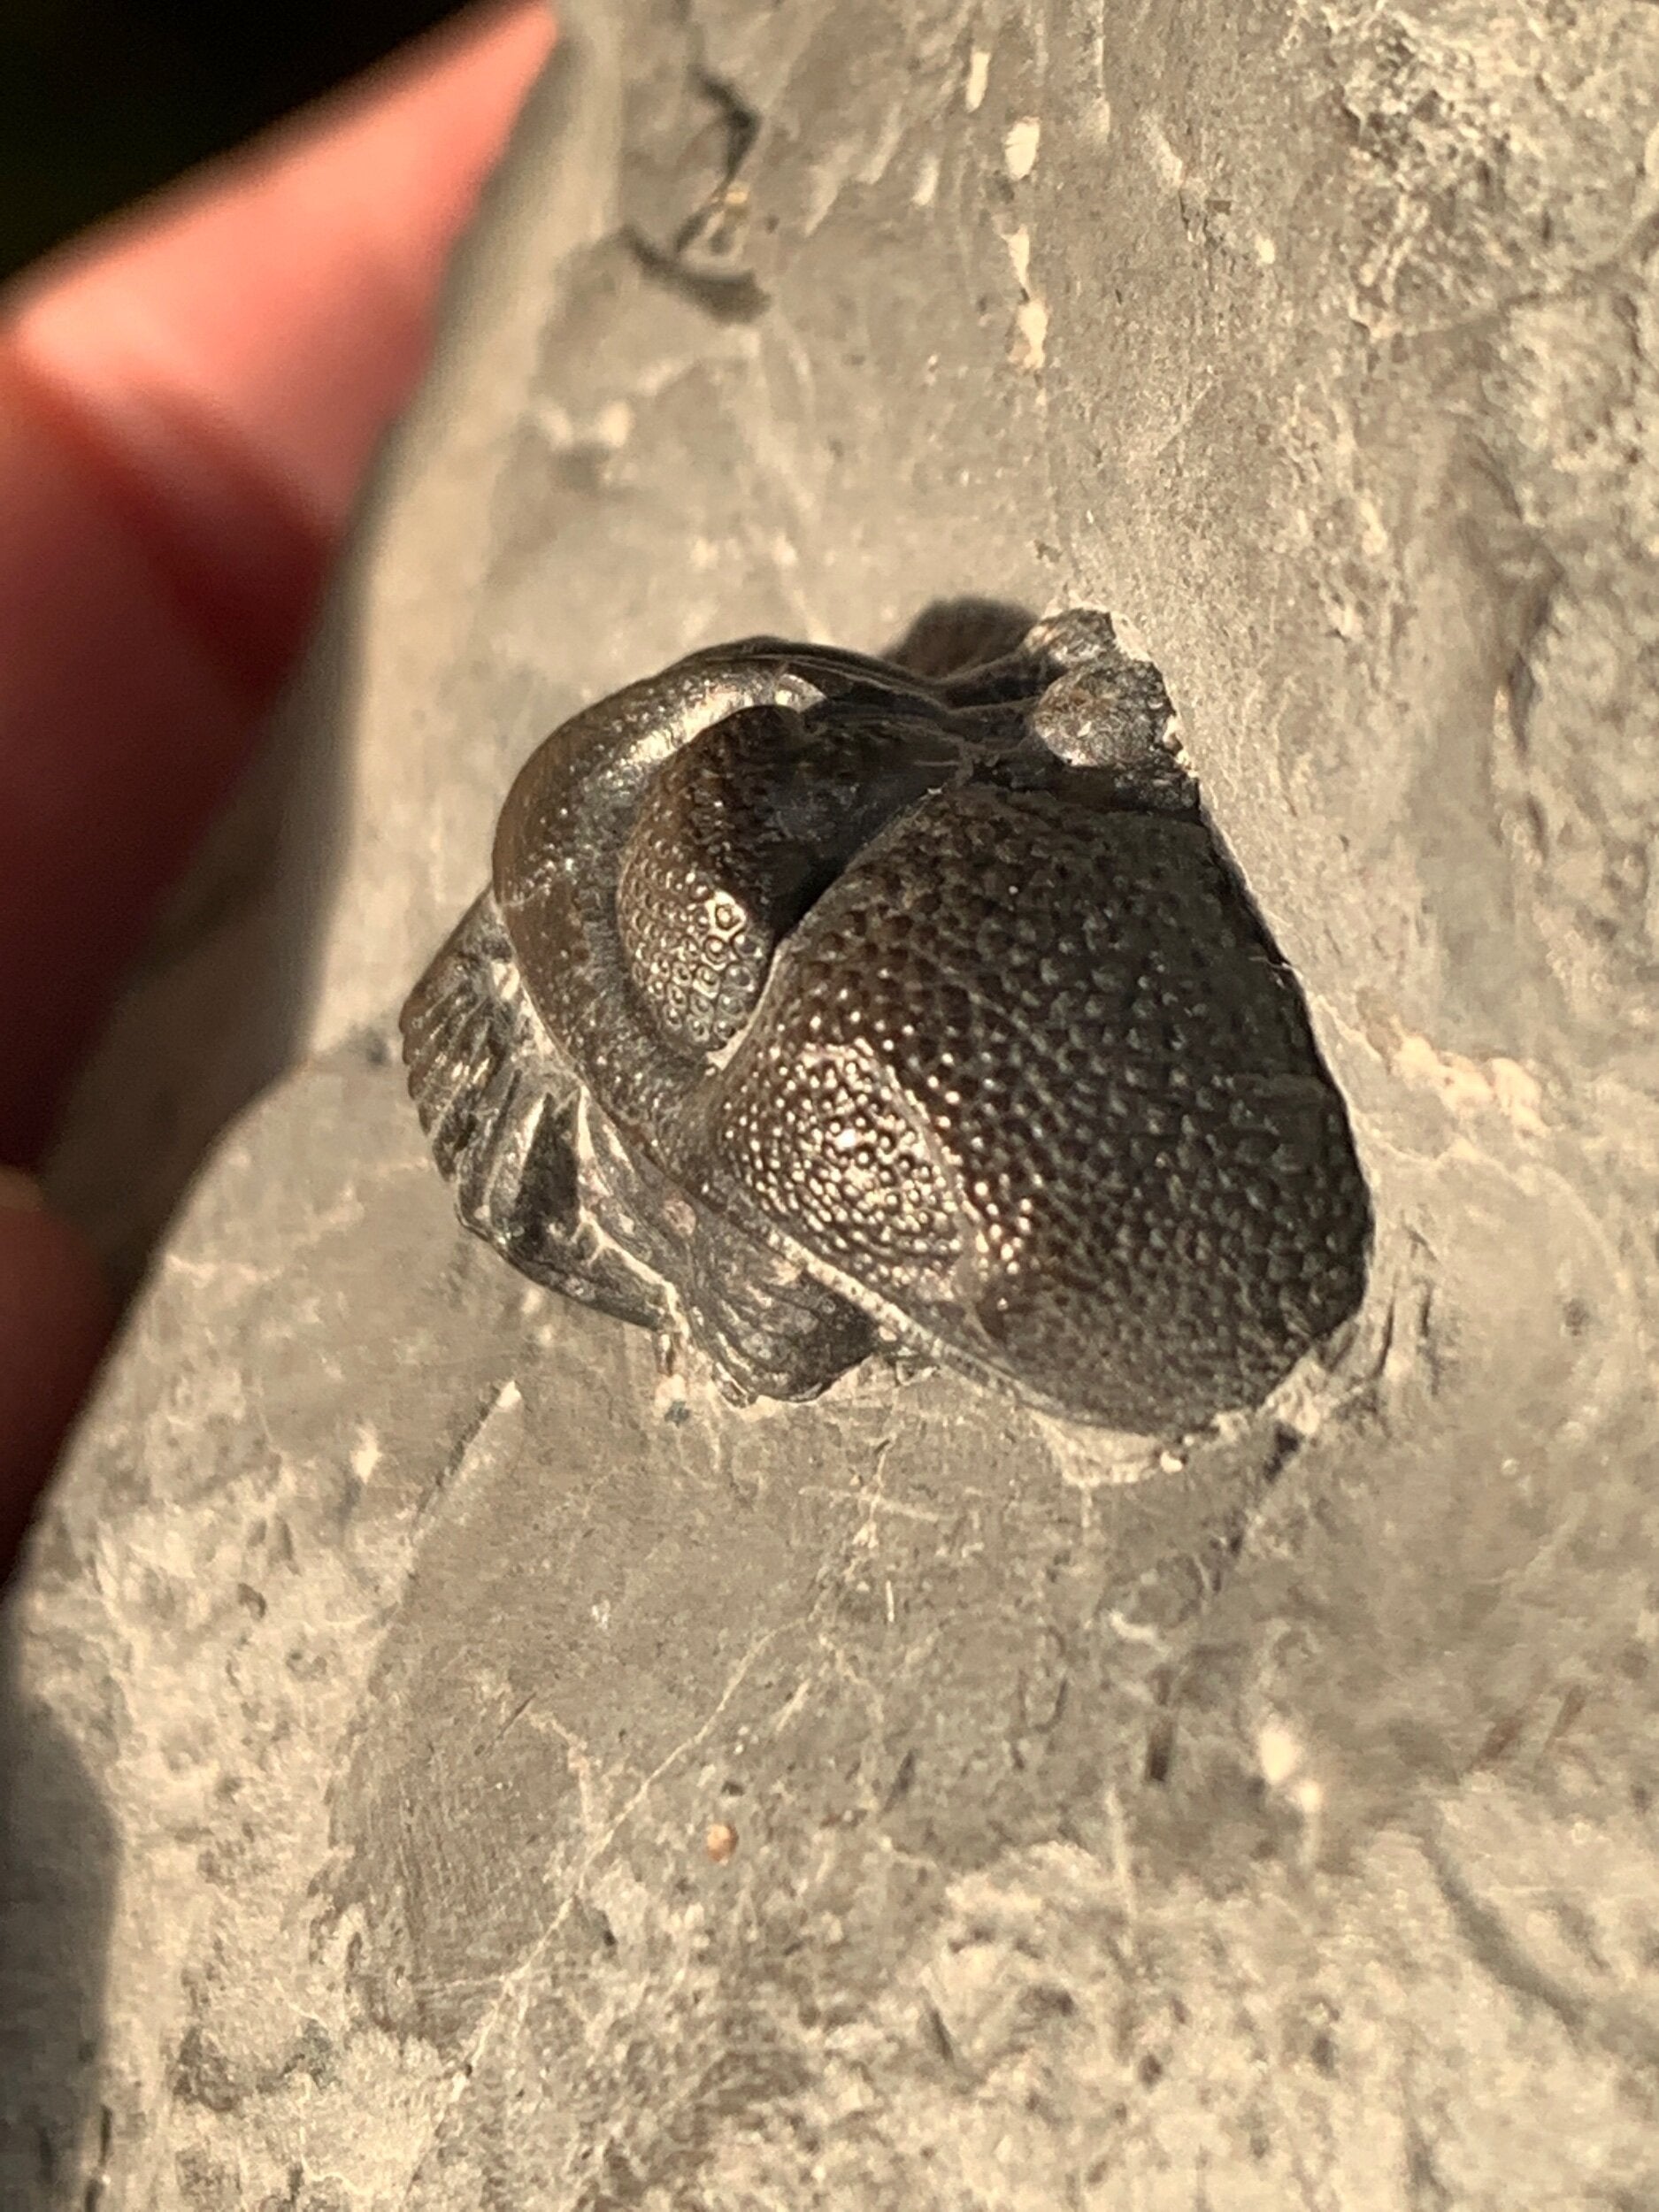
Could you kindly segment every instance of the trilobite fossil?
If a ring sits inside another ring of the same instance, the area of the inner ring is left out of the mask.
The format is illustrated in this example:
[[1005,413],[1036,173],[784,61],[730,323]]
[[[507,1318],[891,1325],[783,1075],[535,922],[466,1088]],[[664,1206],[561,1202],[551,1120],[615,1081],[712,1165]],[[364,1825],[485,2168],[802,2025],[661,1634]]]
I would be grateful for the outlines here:
[[1358,1305],[1371,1216],[1342,1103],[1319,1058],[1299,992],[1202,818],[1156,672],[1121,651],[1107,616],[1081,609],[1040,622],[998,657],[945,672],[764,637],[701,653],[576,715],[533,755],[501,813],[491,881],[414,989],[402,1017],[411,1089],[463,1221],[532,1279],[701,1348],[731,1396],[808,1397],[878,1348],[932,1358],[1070,1417],[1143,1432],[1195,1427],[1222,1409],[1254,1402]]

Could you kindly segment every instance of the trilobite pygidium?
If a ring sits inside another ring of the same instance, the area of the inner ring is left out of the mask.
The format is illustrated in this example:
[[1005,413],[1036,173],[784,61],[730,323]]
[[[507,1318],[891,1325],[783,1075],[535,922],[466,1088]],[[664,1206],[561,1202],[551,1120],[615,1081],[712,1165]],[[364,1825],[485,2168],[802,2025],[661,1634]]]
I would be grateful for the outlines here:
[[1156,672],[1119,650],[1106,616],[1080,610],[1040,623],[1002,658],[933,679],[886,661],[763,638],[700,654],[577,715],[546,741],[513,786],[496,833],[493,879],[414,991],[403,1017],[411,1091],[464,1221],[533,1279],[700,1348],[731,1394],[805,1397],[883,1345],[939,1360],[1070,1417],[1146,1432],[1187,1427],[1259,1397],[1360,1301],[1371,1217],[1342,1104],[1319,1059],[1298,989],[1213,841],[1167,736],[1169,705]]

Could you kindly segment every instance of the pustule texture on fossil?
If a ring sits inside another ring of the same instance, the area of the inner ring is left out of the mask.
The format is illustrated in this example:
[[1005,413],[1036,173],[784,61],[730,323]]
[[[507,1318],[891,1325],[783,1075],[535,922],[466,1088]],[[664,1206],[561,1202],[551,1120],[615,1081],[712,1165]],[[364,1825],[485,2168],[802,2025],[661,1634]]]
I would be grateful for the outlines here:
[[550,735],[519,774],[499,819],[491,881],[417,985],[402,1017],[410,1089],[463,1221],[533,1280],[700,1348],[731,1396],[807,1398],[874,1351],[933,1359],[1068,1417],[1145,1433],[1182,1430],[1259,1399],[1361,1301],[1371,1217],[1342,1102],[1319,1057],[1300,992],[1202,818],[1156,670],[1121,650],[1105,614],[1076,609],[1032,626],[1008,649],[936,672],[938,656],[914,646],[892,661],[762,637],[702,652],[582,711]]

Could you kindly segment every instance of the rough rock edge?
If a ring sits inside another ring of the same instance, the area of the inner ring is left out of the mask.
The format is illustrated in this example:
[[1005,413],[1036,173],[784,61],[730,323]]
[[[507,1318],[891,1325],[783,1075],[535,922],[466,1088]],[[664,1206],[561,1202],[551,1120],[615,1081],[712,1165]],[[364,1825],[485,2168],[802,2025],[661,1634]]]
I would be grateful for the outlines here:
[[[1136,475],[1159,390],[1118,381],[1109,425],[1063,234],[1028,230],[1010,342],[1044,396],[1052,537],[1070,587],[1138,611],[1172,680],[1209,793],[1281,941],[1297,959],[1377,1173],[1386,1361],[1240,1525],[1202,1484],[1068,1492],[1079,1518],[1019,1520],[1041,1488],[1016,1485],[971,1593],[964,1542],[926,1562],[915,1583],[947,1624],[992,1608],[960,1652],[994,1657],[1022,1617],[995,1609],[1023,1554],[1064,1528],[1081,1561],[1071,1596],[1111,1632],[1021,1646],[1000,1689],[960,1668],[915,1761],[880,1726],[902,1681],[866,1679],[889,1532],[926,1530],[923,1448],[885,1440],[887,1408],[831,1405],[805,1433],[802,1499],[846,1510],[864,1474],[901,1486],[854,1522],[868,1540],[759,1550],[761,1591],[818,1562],[823,1672],[764,1675],[777,1636],[725,1603],[732,1499],[755,1519],[780,1432],[687,1423],[674,1521],[718,1496],[726,1533],[679,1564],[703,1602],[690,1693],[642,1795],[595,1762],[603,1684],[559,1673],[606,1592],[577,1562],[528,1580],[522,1689],[478,1673],[479,1632],[535,1567],[538,1491],[518,1479],[525,1441],[561,1436],[498,1286],[444,1256],[447,1228],[390,1134],[390,1094],[324,1072],[275,1102],[208,1186],[61,1493],[17,1615],[34,1772],[61,1777],[91,1750],[96,1791],[36,1926],[90,1924],[101,1814],[126,1827],[105,2176],[136,2202],[209,2204],[257,2174],[274,2203],[1639,2203],[1653,2193],[1652,1079],[1604,899],[1621,923],[1640,886],[1641,678],[1655,627],[1631,558],[1652,472],[1631,459],[1650,316],[1617,191],[1573,197],[1586,167],[1604,187],[1659,77],[1649,17],[1612,12],[1599,58],[1542,12],[1487,28],[1403,5],[1285,8],[1259,81],[1230,48],[1238,19],[1187,37],[1182,101],[1135,104],[1145,174],[1119,175],[1121,227],[1182,275],[1178,234],[1198,241],[1205,286],[1153,298],[1202,378],[1248,334],[1257,381],[1212,377],[1179,429],[1183,470]],[[338,1435],[337,1411],[304,1397],[336,1348],[323,1317],[274,1400],[265,1375],[281,1283],[243,1256],[307,1244],[349,1284],[364,1244],[351,1173],[280,1209],[370,1138],[467,1415],[449,1434]],[[263,1656],[192,1617],[177,1505],[200,1495],[217,1450],[311,1516],[325,1603],[255,1583]],[[299,1792],[285,1763],[325,1742],[297,1633],[316,1621],[374,1620],[373,1720],[336,1784],[316,1918],[285,1918],[268,1854],[288,1842]],[[998,140],[1042,103],[1099,97],[1085,71],[959,20],[918,19]],[[1278,107],[1261,175],[1307,196],[1288,221],[1252,230],[1243,154],[1272,96],[1311,69],[1345,120],[1328,174],[1298,167],[1307,117]],[[1303,470],[1309,534],[1263,612],[1263,550],[1283,517],[1248,476],[1248,404],[1290,394],[1277,468]],[[571,1392],[651,1449],[640,1349],[552,1322]],[[734,14],[711,11],[699,63],[762,119],[753,162],[792,111],[782,61]],[[746,1786],[735,1855],[699,1861],[735,1749],[711,1735],[749,1694],[770,1731],[770,1790]],[[1367,335],[1313,373],[1334,326],[1253,320],[1240,271],[1272,268]],[[1189,1505],[1203,1540],[1183,1578],[1099,1513]],[[889,148],[867,104],[835,173],[814,174],[819,231],[838,201],[877,189]],[[997,1775],[1001,1824],[960,1823],[969,1783],[938,1777],[941,1747],[1020,1746]],[[1255,653],[1187,628],[1158,572],[1174,543]],[[534,1827],[551,1772],[576,1791],[577,1878],[550,1874]],[[225,1715],[250,1731],[246,1814],[211,1787]],[[101,2152],[95,2111],[42,2200],[79,2203]],[[1322,603],[1333,642],[1285,658],[1299,594]],[[1242,407],[1225,488],[1205,472],[1207,421]],[[316,1424],[311,1444],[261,1467],[262,1421]],[[572,1491],[575,1531],[619,1525],[603,1486]],[[341,1543],[382,1467],[406,1489]],[[213,1702],[164,1724],[168,1682],[211,1685]],[[859,1724],[795,1695],[849,1686]],[[566,378],[566,458],[580,444],[581,380]],[[1449,165],[1468,229],[1437,230]],[[1005,1432],[972,1431],[987,1455],[1029,1466]],[[1205,70],[1238,86],[1212,131]],[[209,1337],[219,1356],[191,1370],[173,1348]]]

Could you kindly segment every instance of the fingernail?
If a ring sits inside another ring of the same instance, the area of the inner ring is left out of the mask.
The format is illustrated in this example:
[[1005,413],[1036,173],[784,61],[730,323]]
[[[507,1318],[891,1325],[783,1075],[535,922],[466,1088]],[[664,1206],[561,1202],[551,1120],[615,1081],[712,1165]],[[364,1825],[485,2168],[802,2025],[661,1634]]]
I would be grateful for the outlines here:
[[18,1169],[0,1165],[0,1211],[37,1212],[44,1210],[45,1201],[40,1184],[35,1178]]

